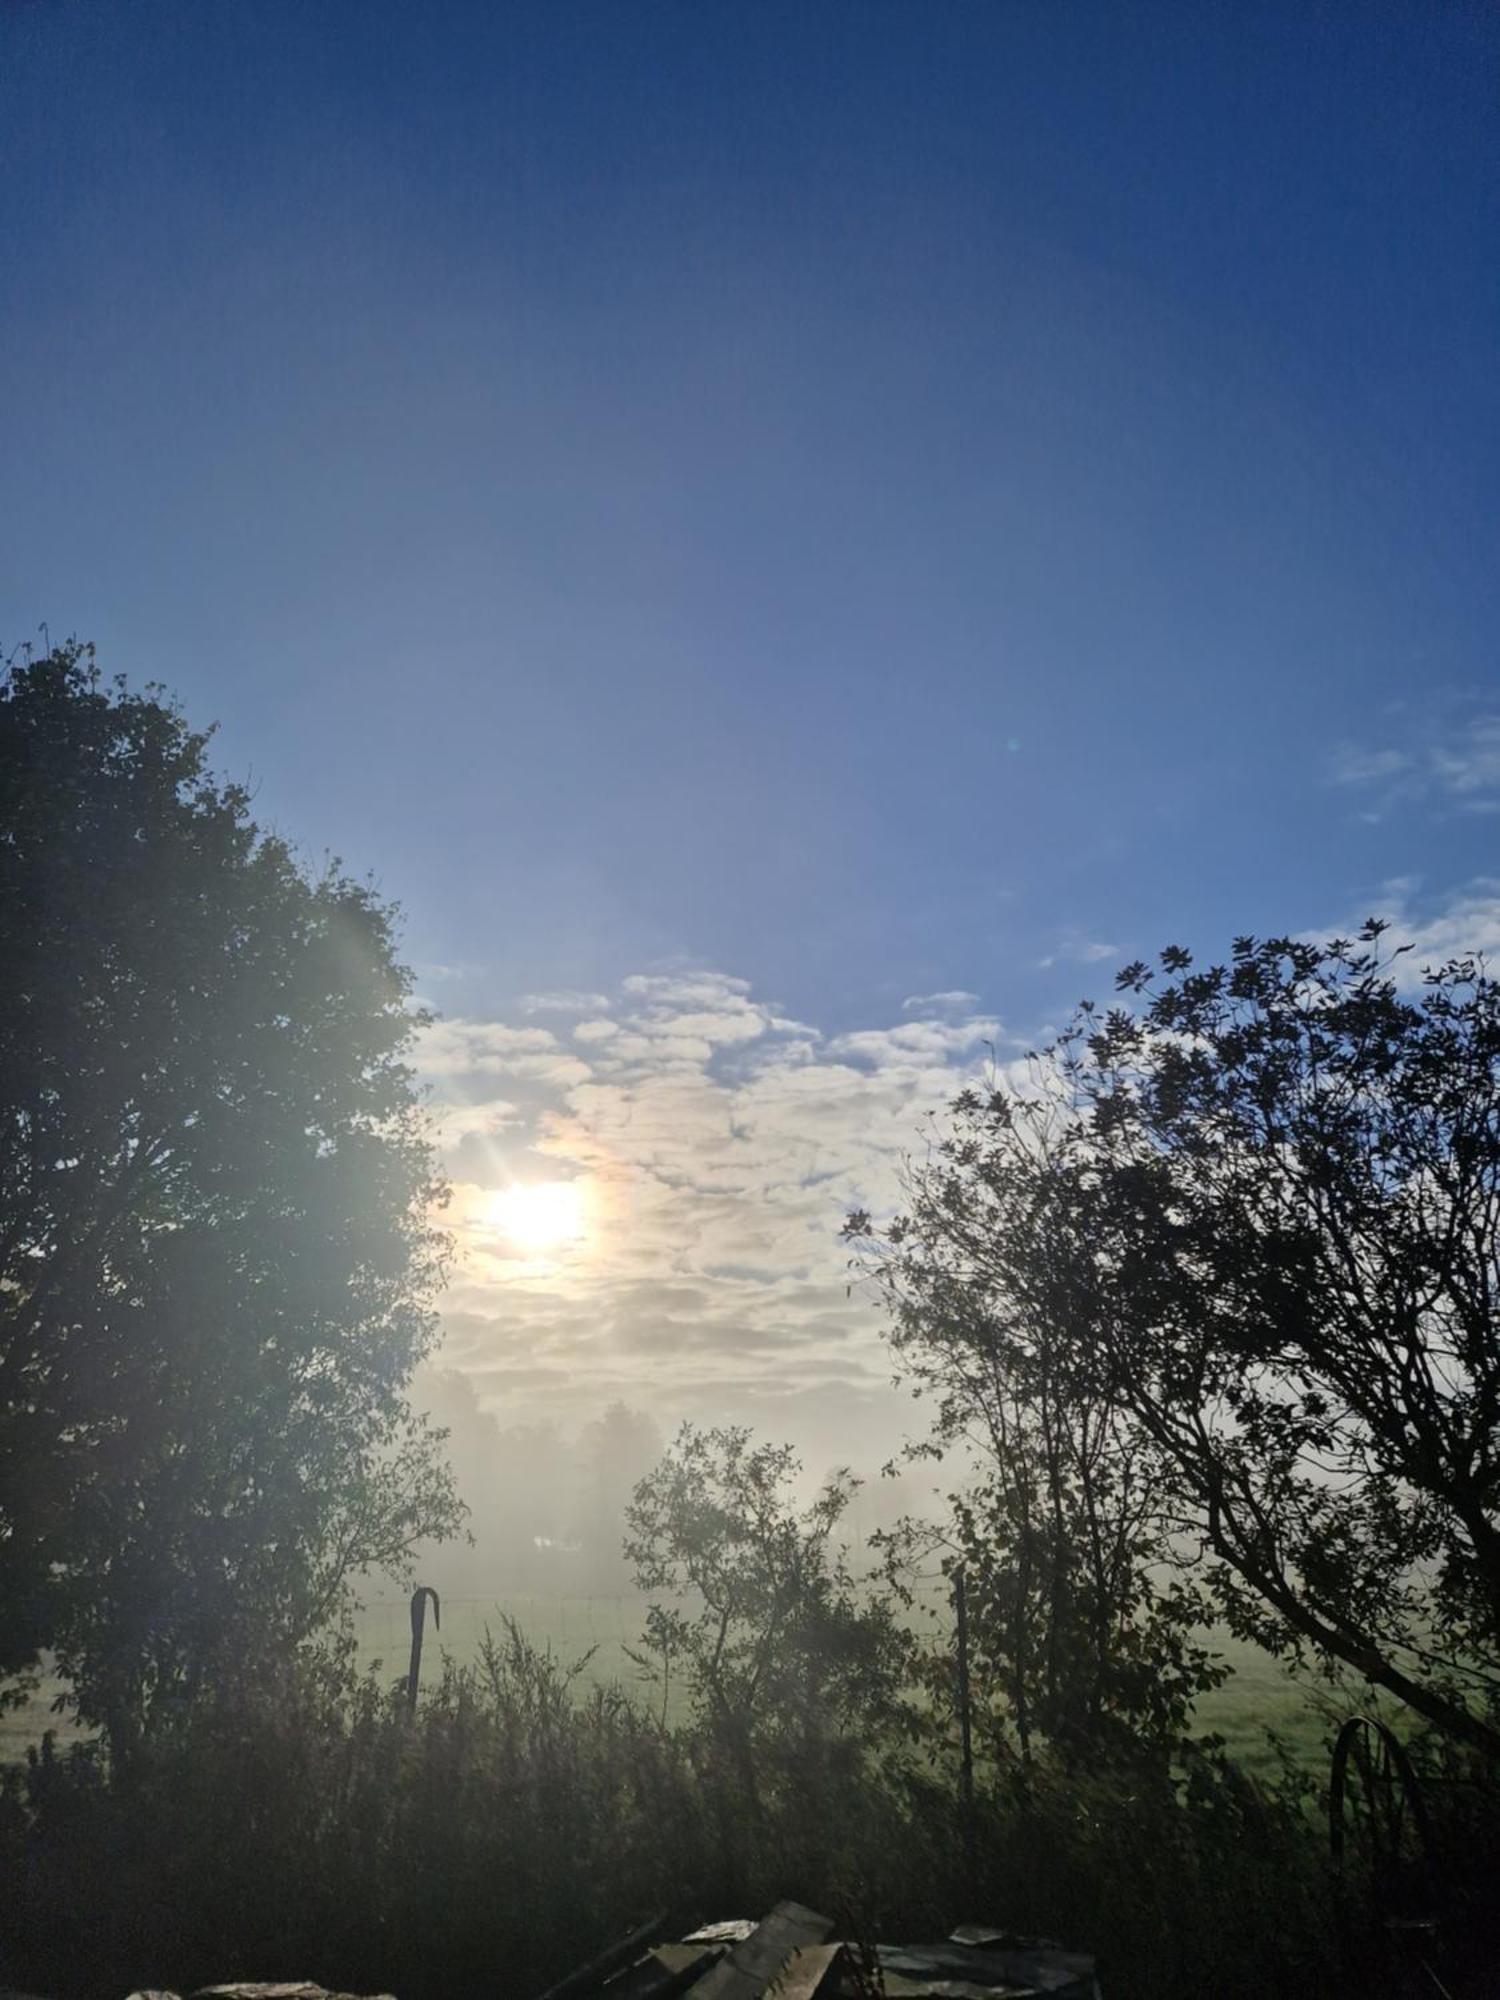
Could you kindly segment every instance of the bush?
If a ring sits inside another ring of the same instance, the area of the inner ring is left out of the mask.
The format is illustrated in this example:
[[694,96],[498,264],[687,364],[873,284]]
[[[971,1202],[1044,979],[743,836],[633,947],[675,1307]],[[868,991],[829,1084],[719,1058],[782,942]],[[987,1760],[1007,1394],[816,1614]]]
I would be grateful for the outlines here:
[[47,1745],[0,1790],[0,1864],[9,1892],[0,1981],[100,2000],[153,1984],[183,1991],[216,1979],[309,1977],[333,1987],[424,2000],[466,1988],[526,1997],[656,1910],[681,1920],[759,1912],[785,1893],[827,1908],[864,1937],[921,1937],[980,1916],[1098,1951],[1108,2000],[1337,1991],[1320,1836],[1293,1796],[1261,1792],[1227,1765],[1198,1758],[1186,1778],[1126,1769],[1087,1775],[1044,1758],[987,1785],[980,1801],[975,1881],[968,1885],[951,1772],[940,1749],[872,1741],[861,1756],[811,1753],[804,1769],[768,1754],[751,1812],[706,1723],[669,1728],[617,1689],[594,1686],[507,1622],[470,1669],[448,1665],[413,1721],[396,1690],[328,1658],[307,1658],[270,1683],[205,1700],[116,1772],[88,1745],[59,1757]]

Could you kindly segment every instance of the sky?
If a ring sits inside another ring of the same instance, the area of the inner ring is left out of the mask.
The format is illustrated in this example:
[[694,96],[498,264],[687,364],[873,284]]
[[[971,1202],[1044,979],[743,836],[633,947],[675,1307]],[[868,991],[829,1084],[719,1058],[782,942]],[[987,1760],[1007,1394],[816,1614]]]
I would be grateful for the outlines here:
[[1327,932],[1379,910],[1432,953],[1500,943],[1500,680],[1495,671],[1500,475],[1500,14],[1485,6],[834,0],[464,4],[0,0],[0,647],[87,637],[107,670],[166,683],[196,722],[217,721],[216,764],[311,861],[331,851],[399,902],[419,993],[443,1017],[420,1052],[452,1175],[462,1256],[446,1351],[500,1415],[584,1422],[616,1393],[674,1416],[742,1419],[813,1450],[886,1445],[912,1419],[890,1395],[874,1302],[847,1295],[837,1220],[850,1201],[894,1201],[900,1162],[971,1069],[1035,1045],[1124,961],[1176,941],[1210,954],[1241,932]]

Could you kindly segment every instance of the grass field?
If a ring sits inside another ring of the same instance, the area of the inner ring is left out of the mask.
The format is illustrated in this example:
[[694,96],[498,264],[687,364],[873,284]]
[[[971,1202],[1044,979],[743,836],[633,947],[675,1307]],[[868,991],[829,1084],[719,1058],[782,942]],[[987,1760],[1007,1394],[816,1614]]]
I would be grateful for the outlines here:
[[[428,1627],[424,1647],[424,1680],[438,1670],[443,1653],[462,1663],[476,1657],[486,1626],[497,1628],[503,1615],[511,1616],[534,1643],[550,1649],[564,1664],[583,1663],[580,1678],[603,1683],[616,1682],[645,1696],[649,1689],[625,1650],[639,1640],[644,1600],[637,1596],[534,1596],[444,1599],[440,1632]],[[1324,1758],[1328,1724],[1310,1703],[1308,1688],[1261,1652],[1225,1636],[1217,1645],[1234,1669],[1223,1687],[1205,1698],[1198,1709],[1198,1728],[1222,1735],[1231,1755],[1251,1772],[1270,1772],[1278,1762],[1266,1736],[1271,1729],[1292,1745],[1299,1759],[1315,1766]],[[380,1663],[381,1671],[393,1680],[406,1674],[411,1630],[407,1599],[389,1598],[368,1602],[357,1625],[362,1664]],[[18,1761],[49,1727],[57,1730],[60,1743],[76,1739],[76,1727],[49,1709],[60,1684],[48,1680],[27,1707],[0,1715],[0,1763]]]
[[[424,1643],[424,1677],[444,1651],[462,1663],[475,1657],[486,1626],[497,1627],[502,1615],[510,1615],[534,1642],[549,1647],[565,1663],[587,1660],[583,1678],[645,1690],[645,1682],[625,1650],[638,1644],[645,1600],[629,1594],[616,1597],[523,1596],[497,1600],[461,1598],[444,1600],[442,1630],[435,1635],[429,1625]],[[1313,1705],[1314,1691],[1261,1651],[1225,1635],[1214,1643],[1233,1668],[1229,1680],[1199,1704],[1198,1727],[1222,1736],[1231,1755],[1250,1771],[1273,1771],[1278,1761],[1266,1735],[1269,1730],[1291,1744],[1299,1759],[1315,1764],[1323,1759],[1329,1724]],[[379,1659],[392,1678],[404,1673],[409,1656],[410,1632],[408,1604],[404,1599],[369,1603],[360,1622],[360,1647],[366,1659]]]

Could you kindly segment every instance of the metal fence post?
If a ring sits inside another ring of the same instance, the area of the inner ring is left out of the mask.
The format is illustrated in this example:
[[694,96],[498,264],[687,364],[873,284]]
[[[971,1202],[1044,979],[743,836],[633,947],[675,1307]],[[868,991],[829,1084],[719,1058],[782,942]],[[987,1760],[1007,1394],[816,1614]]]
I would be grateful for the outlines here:
[[958,1700],[961,1746],[960,1796],[968,1896],[972,1899],[977,1890],[977,1862],[967,1595],[965,1571],[961,1568],[954,1573],[954,1598],[956,1621]]

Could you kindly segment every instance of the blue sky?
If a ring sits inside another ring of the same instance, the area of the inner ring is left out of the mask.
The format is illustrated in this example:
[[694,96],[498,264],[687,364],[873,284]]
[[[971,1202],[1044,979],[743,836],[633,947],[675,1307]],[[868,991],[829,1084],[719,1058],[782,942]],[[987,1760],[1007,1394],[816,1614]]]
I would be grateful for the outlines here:
[[[195,719],[218,718],[220,766],[255,783],[258,813],[315,853],[331,847],[401,901],[424,989],[461,1028],[431,1069],[444,1102],[491,1107],[486,1137],[453,1141],[476,1189],[522,1174],[599,1172],[601,1089],[616,1175],[685,1172],[630,1152],[653,1089],[693,1070],[714,1118],[792,1067],[856,1078],[828,1171],[782,1160],[788,1190],[856,1188],[983,1044],[1030,1039],[1126,957],[1174,939],[1211,949],[1241,930],[1315,929],[1388,908],[1429,942],[1500,941],[1496,505],[1500,496],[1497,17],[1488,7],[915,4],[249,4],[12,2],[0,9],[0,411],[0,640],[77,631],[113,670],[167,681]],[[677,1352],[715,1356],[684,1409],[807,1262],[781,1244],[681,1252],[713,1189],[662,1215],[653,1253],[696,1293]],[[530,1324],[479,1360],[534,1371],[546,1334]],[[583,1311],[556,1349],[555,1387],[580,1367]],[[596,1022],[641,1045],[607,1074]],[[552,1311],[561,1281],[541,1272],[528,1293]],[[761,1160],[739,1194],[781,1185]]]

